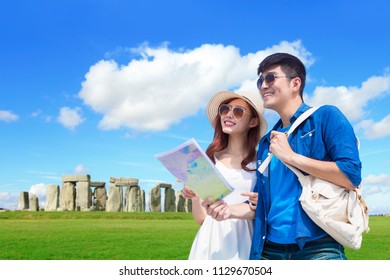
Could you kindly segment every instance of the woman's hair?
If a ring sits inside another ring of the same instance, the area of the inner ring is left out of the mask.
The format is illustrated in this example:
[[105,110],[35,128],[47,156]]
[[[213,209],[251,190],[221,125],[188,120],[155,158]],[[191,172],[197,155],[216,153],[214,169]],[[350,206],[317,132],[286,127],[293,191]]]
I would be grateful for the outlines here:
[[[214,125],[215,129],[213,141],[211,142],[206,151],[206,153],[213,163],[215,164],[215,159],[214,155],[218,152],[226,149],[228,145],[229,135],[223,132],[219,114],[218,114],[214,121]],[[244,158],[241,164],[242,169],[249,171],[255,171],[255,169],[251,169],[246,166],[256,158],[256,148],[259,142],[260,138],[260,122],[258,122],[258,125],[249,129],[247,136],[248,155]],[[258,115],[255,109],[251,106],[245,101],[248,105],[251,111],[251,116],[258,118]],[[226,103],[226,104],[235,99],[236,98],[231,98],[233,99],[226,100],[222,103]]]

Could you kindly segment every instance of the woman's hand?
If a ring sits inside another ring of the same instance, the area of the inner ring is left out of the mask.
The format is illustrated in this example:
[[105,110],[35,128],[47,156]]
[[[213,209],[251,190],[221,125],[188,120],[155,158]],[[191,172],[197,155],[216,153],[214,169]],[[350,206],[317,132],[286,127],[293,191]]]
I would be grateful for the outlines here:
[[221,199],[215,202],[210,198],[206,198],[202,203],[202,205],[205,209],[208,215],[209,215],[213,218],[218,221],[222,221],[227,219],[231,216],[231,212],[229,207],[225,201]]
[[185,185],[183,189],[182,190],[182,194],[181,192],[182,197],[186,199],[190,199],[198,197],[191,189],[186,186]]

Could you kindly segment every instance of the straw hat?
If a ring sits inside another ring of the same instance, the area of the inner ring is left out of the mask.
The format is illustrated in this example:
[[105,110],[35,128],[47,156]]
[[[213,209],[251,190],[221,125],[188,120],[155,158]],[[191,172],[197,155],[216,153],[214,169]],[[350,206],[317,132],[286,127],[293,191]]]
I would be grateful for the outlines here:
[[260,136],[262,137],[265,133],[267,129],[267,124],[263,116],[264,112],[263,102],[260,97],[259,93],[245,92],[236,92],[238,93],[227,91],[222,91],[217,93],[210,99],[206,108],[207,115],[210,122],[214,128],[214,121],[218,114],[218,110],[220,105],[225,101],[231,99],[235,99],[237,98],[242,99],[254,108],[258,115],[260,120]]

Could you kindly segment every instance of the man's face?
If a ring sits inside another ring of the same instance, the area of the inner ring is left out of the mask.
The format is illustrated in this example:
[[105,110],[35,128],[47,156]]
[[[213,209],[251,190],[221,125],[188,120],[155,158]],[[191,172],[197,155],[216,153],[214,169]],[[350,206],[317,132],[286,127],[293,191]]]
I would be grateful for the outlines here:
[[285,105],[286,102],[292,93],[290,79],[282,70],[280,66],[274,66],[267,69],[261,74],[260,81],[258,82],[259,90],[261,96],[264,104],[264,107],[278,111],[278,109]]

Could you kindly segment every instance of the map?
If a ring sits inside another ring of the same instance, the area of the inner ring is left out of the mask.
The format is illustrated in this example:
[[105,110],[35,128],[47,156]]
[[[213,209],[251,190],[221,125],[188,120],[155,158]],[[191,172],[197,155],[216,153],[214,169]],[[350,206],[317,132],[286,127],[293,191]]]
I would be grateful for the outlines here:
[[180,180],[201,198],[203,199],[210,197],[216,201],[231,193],[233,189],[227,182],[217,169],[213,163],[201,148],[194,138],[191,139],[176,147],[164,153],[157,154],[156,157],[176,178]]

